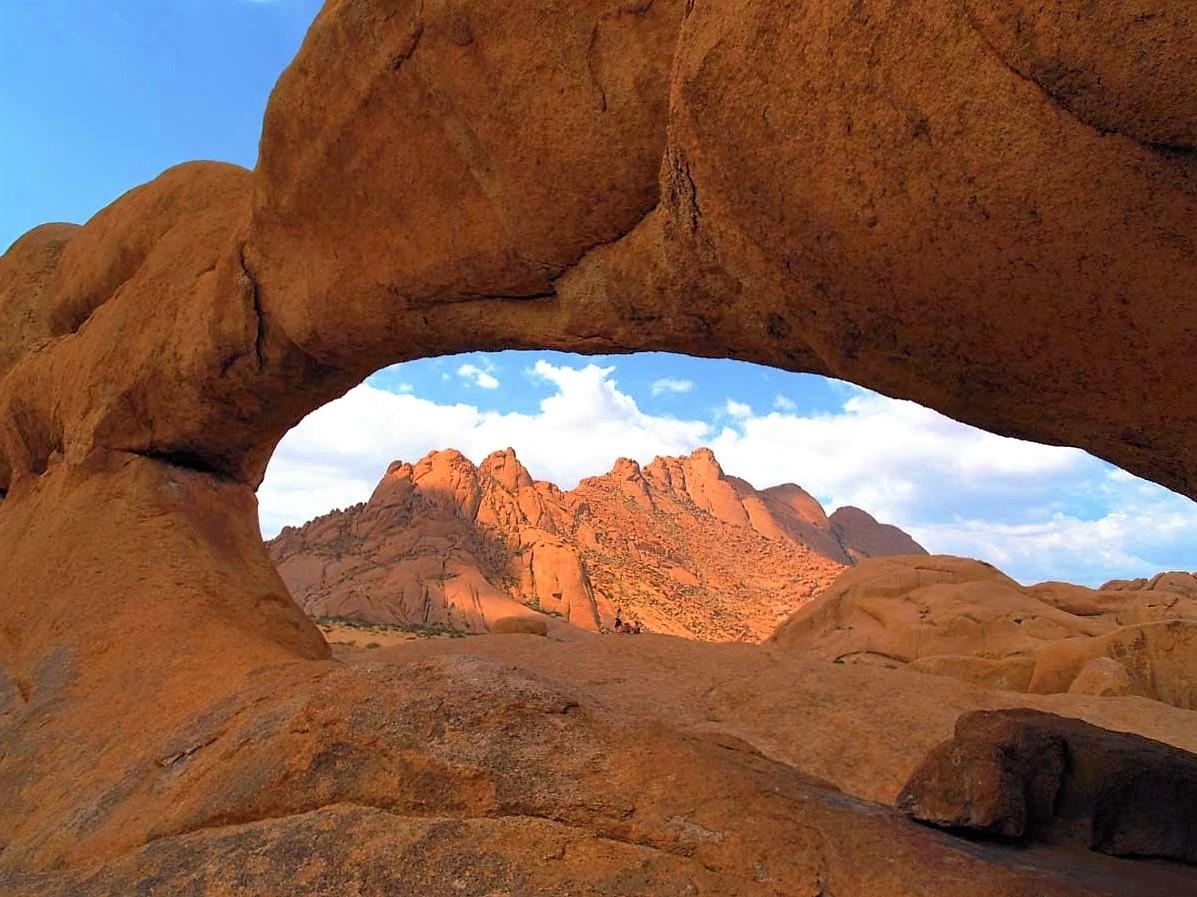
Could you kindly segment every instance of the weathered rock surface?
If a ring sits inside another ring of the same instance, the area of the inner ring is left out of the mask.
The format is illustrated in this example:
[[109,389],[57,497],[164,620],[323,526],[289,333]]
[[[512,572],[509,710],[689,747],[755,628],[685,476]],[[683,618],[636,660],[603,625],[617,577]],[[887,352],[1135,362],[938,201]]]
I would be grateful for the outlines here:
[[[1131,694],[1134,687],[1126,667],[1118,661],[1106,656],[1101,656],[1088,661],[1081,669],[1080,673],[1072,681],[1068,688],[1068,693],[1101,696],[1121,696]],[[1025,684],[1030,685],[1030,676]]]
[[[331,894],[340,886],[381,894],[513,892],[802,895],[823,890],[880,897],[959,894],[1142,895],[1185,892],[1197,885],[1197,870],[1113,860],[1055,849],[1023,851],[962,841],[906,822],[893,809],[857,795],[882,789],[887,804],[922,754],[949,733],[960,711],[1018,698],[935,678],[898,682],[905,674],[796,658],[764,646],[714,645],[652,635],[565,643],[507,636],[417,641],[326,662],[275,665],[224,685],[225,694],[165,726],[157,721],[188,701],[147,684],[156,701],[119,707],[120,724],[141,733],[140,739],[106,739],[113,718],[47,752],[59,770],[79,770],[69,795],[4,755],[0,773],[24,771],[5,813],[0,878],[5,894],[102,894],[128,890],[273,893],[285,873],[290,893]],[[1191,748],[1197,736],[1185,712],[1161,705],[1061,696],[1022,696],[1114,726],[1127,711],[1145,731]],[[4,737],[8,747],[54,746],[68,721],[43,705],[17,713]]]
[[990,565],[973,560],[942,556],[873,559],[845,572],[822,596],[799,610],[777,630],[773,640],[788,647],[840,662],[865,662],[895,667],[923,658],[945,655],[969,655],[998,660],[1029,651],[1042,644],[1071,636],[1096,636],[1114,628],[1100,618],[1079,617],[1048,605]]
[[287,528],[267,546],[292,594],[310,615],[351,617],[374,622],[447,626],[466,631],[485,631],[497,617],[534,611],[556,616],[591,632],[612,624],[617,609],[655,631],[706,639],[763,639],[783,617],[827,586],[860,552],[858,534],[877,553],[893,542],[924,551],[900,530],[871,522],[844,536],[814,498],[792,483],[759,491],[741,479],[725,475],[711,451],[702,448],[685,458],[658,458],[645,467],[621,458],[609,474],[585,480],[569,493],[531,478],[510,449],[492,454],[477,467],[455,450],[433,452],[415,465],[395,462],[366,504],[320,517],[298,528]]
[[[1088,671],[1092,678],[1094,661],[1111,660],[1123,668],[1128,693],[1164,701],[1184,709],[1197,709],[1197,615],[1193,618],[1126,627],[1089,640],[1069,640],[1045,646],[1036,656],[1035,667],[1028,688],[1032,692],[1048,693],[1070,688]],[[1107,666],[1108,670],[1120,680],[1116,672]]]
[[[1049,4],[560,1],[533,4],[339,0],[321,12],[266,111],[259,168],[185,164],[130,192],[82,227],[52,226],[29,233],[0,258],[0,873],[6,893],[228,892],[238,889],[433,893],[423,870],[465,867],[462,842],[444,843],[447,830],[477,845],[463,889],[731,894],[1181,894],[1194,892],[1194,878],[1167,868],[1089,858],[1038,862],[911,827],[885,809],[866,806],[811,783],[775,760],[649,728],[628,734],[622,717],[555,712],[573,700],[568,688],[525,682],[489,668],[456,676],[450,663],[403,693],[402,674],[337,673],[317,632],[287,597],[256,533],[253,488],[280,436],[306,414],[386,362],[476,348],[670,349],[837,375],[1002,433],[1076,445],[1189,495],[1197,494],[1197,169],[1193,167],[1192,18],[1178,0]],[[556,822],[487,821],[577,809],[577,863],[559,874],[529,859],[518,836],[572,856]],[[801,744],[792,723],[823,699],[841,713],[848,688],[805,693],[803,706],[785,688],[769,693],[768,724]],[[946,705],[968,687],[951,679],[830,666],[830,677],[876,676]],[[1097,703],[1138,729],[1187,712],[1139,699],[1052,695],[1053,700]],[[729,677],[711,696],[729,716],[758,701],[764,671]],[[867,693],[869,715],[910,733],[936,712],[930,705],[895,723],[894,705]],[[801,746],[851,776],[851,746],[813,739]],[[1015,625],[1002,612],[971,627],[1013,646]],[[698,678],[708,654],[688,654],[660,682]],[[577,770],[591,740],[624,762]],[[397,885],[388,877],[396,855],[415,877]],[[526,738],[507,740],[485,702]],[[456,816],[431,846],[427,821]],[[335,846],[355,852],[323,878]],[[1035,610],[1042,635],[1065,623]],[[910,648],[908,637],[879,646],[887,656]],[[469,704],[435,690],[449,679]],[[958,639],[944,627],[935,637],[948,652]],[[545,639],[502,639],[512,651]]]
[[989,687],[1039,693],[1132,694],[1190,709],[1197,707],[1197,604],[1187,590],[1188,573],[1154,577],[1154,588],[1093,590],[1060,582],[1023,587],[987,564],[962,558],[930,556],[868,560],[842,574],[829,589],[799,610],[777,630],[772,640],[788,648],[842,663],[864,663],[953,677]]
[[548,633],[548,626],[546,620],[527,617],[501,617],[495,620],[491,626],[491,631],[496,634],[526,634],[547,637]]
[[897,799],[899,809],[919,820],[944,827],[1012,837],[1054,841],[1076,840],[1106,854],[1161,857],[1197,864],[1197,755],[1132,734],[1111,732],[1079,721],[1028,710],[969,713],[957,721],[954,738],[937,746],[921,763]]

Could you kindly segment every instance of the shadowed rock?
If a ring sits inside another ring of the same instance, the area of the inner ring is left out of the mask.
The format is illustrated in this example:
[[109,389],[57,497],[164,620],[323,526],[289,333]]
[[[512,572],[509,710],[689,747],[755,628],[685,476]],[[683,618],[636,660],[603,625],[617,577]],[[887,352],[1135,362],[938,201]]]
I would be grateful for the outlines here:
[[969,713],[958,720],[954,738],[937,746],[914,772],[896,800],[899,808],[915,819],[947,828],[1018,838],[1053,841],[1078,841],[1106,854],[1160,857],[1197,864],[1197,756],[1133,734],[1108,731],[1082,722],[1030,710]]

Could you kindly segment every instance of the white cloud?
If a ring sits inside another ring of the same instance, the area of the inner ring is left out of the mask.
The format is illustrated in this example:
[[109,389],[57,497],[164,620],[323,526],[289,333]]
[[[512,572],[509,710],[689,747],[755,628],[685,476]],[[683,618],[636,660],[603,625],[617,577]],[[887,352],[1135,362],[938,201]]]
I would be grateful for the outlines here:
[[1031,479],[1063,474],[1092,460],[1080,450],[1039,445],[998,436],[956,422],[916,404],[857,390],[843,403],[841,412],[804,416],[776,411],[757,416],[743,414],[744,404],[728,401],[728,412],[737,418],[736,428],[725,428],[710,444],[727,469],[760,485],[800,477],[800,483],[833,506],[856,504],[886,519],[910,521],[914,505],[946,492],[956,501],[1003,480]]
[[[1096,519],[1086,520],[1070,514],[1056,513],[1046,519],[1020,523],[997,523],[980,519],[957,519],[912,527],[912,535],[943,552],[984,558],[1026,583],[1054,579],[1095,584],[1109,579],[1148,576],[1165,568],[1197,569],[1197,554],[1192,545],[1192,534],[1197,525],[1197,508],[1177,496],[1156,496],[1143,502],[1131,499]],[[1116,470],[1108,476],[1114,482]]]
[[[1072,449],[1037,445],[993,435],[955,422],[913,403],[893,400],[855,388],[845,388],[839,411],[804,415],[775,400],[775,410],[757,415],[748,403],[730,399],[717,415],[726,425],[648,414],[616,383],[614,367],[556,365],[540,359],[528,373],[554,389],[534,413],[483,411],[469,404],[442,404],[364,384],[310,415],[281,441],[259,494],[264,533],[366,499],[391,460],[415,460],[433,449],[456,447],[477,463],[492,451],[512,445],[533,476],[570,488],[583,477],[606,472],[620,455],[647,462],[655,456],[684,454],[703,444],[711,446],[727,471],[761,487],[786,482],[799,482],[830,510],[851,503],[906,529],[932,551],[985,558],[1024,582],[1053,577],[1093,583],[1115,577],[1142,575],[1167,567],[1197,567],[1197,505]],[[489,373],[476,365],[462,364],[466,378]]]
[[681,394],[692,392],[695,386],[694,381],[670,377],[666,377],[654,381],[651,387],[651,394],[655,397],[665,393]]
[[783,395],[777,395],[774,400],[773,407],[778,410],[785,412],[793,412],[797,410],[797,405],[794,401]]
[[457,370],[457,375],[481,388],[489,390],[497,389],[500,385],[500,381],[492,374],[493,368],[487,370],[470,363],[464,363]]

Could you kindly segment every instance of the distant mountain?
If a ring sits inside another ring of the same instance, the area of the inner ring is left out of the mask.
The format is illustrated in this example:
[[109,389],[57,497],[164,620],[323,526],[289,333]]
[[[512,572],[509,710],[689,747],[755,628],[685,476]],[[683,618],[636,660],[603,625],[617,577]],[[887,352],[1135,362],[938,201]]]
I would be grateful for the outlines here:
[[560,617],[588,631],[610,625],[618,608],[626,619],[640,619],[650,630],[706,640],[761,640],[786,616],[825,587],[858,558],[890,553],[926,553],[901,530],[881,524],[860,510],[846,507],[829,518],[816,500],[797,485],[787,484],[758,491],[744,480],[726,475],[710,449],[699,449],[687,457],[660,457],[645,467],[621,458],[608,474],[584,480],[572,492],[532,479],[511,449],[492,454],[477,467],[456,450],[432,452],[416,464],[394,462],[367,502],[319,517],[298,528],[288,527],[267,545],[294,597],[310,615],[353,617],[373,622],[436,625],[481,632],[499,617],[537,612]]
[[832,513],[829,519],[836,538],[855,562],[867,558],[900,555],[927,554],[926,550],[904,531],[893,525],[880,523],[867,512],[852,506],[845,506]]

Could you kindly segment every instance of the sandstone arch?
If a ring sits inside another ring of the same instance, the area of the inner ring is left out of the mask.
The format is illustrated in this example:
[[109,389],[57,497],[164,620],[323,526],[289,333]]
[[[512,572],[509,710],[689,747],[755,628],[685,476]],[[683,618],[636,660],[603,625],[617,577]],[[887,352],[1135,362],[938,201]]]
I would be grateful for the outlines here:
[[[613,351],[657,349],[733,357],[846,378],[998,432],[1079,446],[1188,495],[1197,495],[1197,421],[1192,360],[1197,335],[1197,143],[1194,139],[1197,25],[1174,0],[1067,2],[1081,27],[1024,0],[814,3],[797,0],[548,0],[534,5],[438,0],[333,0],[272,95],[255,171],[214,163],[186,164],[127,194],[81,228],[49,224],[22,237],[0,260],[0,545],[6,568],[0,632],[12,702],[67,701],[56,725],[106,733],[115,719],[148,721],[144,704],[157,702],[153,725],[166,731],[264,665],[324,657],[327,647],[290,602],[257,538],[253,492],[277,439],[304,414],[388,362],[469,349],[528,347]],[[5,835],[35,861],[56,861],[70,852],[46,826]],[[121,639],[132,628],[180,649],[131,653]],[[70,805],[45,781],[28,798]]]

